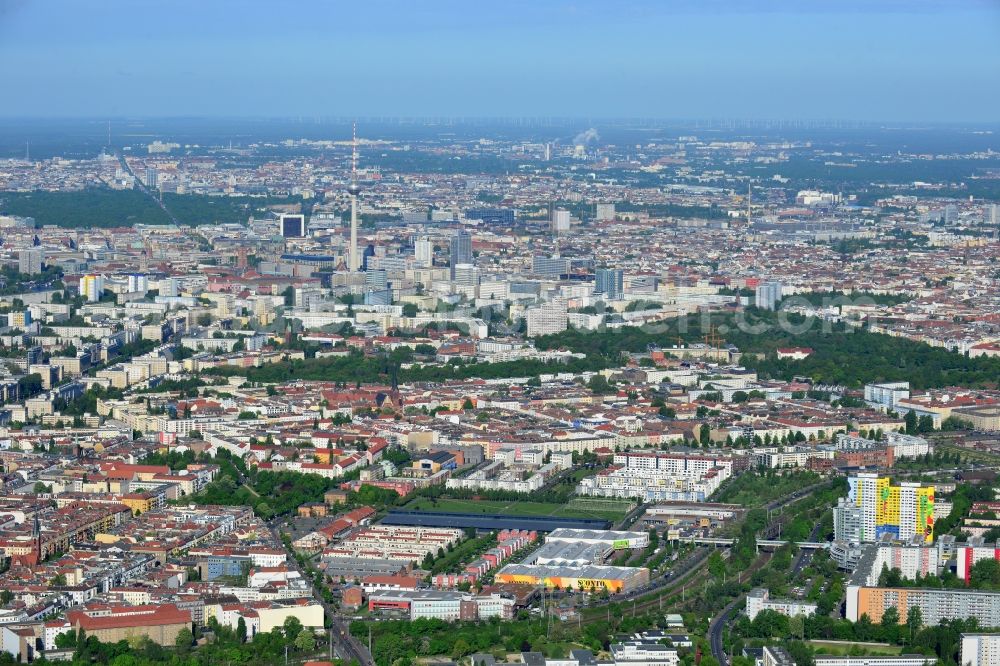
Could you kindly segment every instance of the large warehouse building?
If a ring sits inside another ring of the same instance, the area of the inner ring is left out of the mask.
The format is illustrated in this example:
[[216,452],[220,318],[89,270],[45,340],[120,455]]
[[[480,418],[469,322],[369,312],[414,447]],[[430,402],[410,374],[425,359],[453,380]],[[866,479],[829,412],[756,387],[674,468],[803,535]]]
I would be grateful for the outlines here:
[[645,548],[649,543],[649,535],[645,532],[573,529],[561,528],[553,531],[545,537],[545,544],[532,554],[529,564],[565,567],[603,564],[614,552],[620,550]]
[[614,549],[630,549],[645,548],[649,543],[649,536],[647,532],[559,528],[554,530],[545,537],[545,543],[557,542],[589,544],[600,544],[607,545]]

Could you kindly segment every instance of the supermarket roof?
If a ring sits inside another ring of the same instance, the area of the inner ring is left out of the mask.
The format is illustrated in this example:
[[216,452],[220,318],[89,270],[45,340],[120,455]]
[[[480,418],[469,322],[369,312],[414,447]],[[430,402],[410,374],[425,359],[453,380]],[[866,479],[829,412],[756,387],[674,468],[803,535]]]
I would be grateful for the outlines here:
[[554,529],[546,538],[547,541],[596,541],[612,543],[616,541],[649,539],[646,532],[564,528],[563,528]]
[[502,568],[499,573],[511,575],[524,575],[542,577],[559,577],[605,579],[627,579],[638,574],[643,571],[649,571],[644,568],[594,565],[582,566],[559,566],[511,564]]

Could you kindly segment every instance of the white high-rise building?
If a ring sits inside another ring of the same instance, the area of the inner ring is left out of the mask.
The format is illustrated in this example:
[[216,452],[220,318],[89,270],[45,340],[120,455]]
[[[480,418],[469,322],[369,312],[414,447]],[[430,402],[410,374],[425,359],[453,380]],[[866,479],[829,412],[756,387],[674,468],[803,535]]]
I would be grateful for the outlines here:
[[157,283],[157,288],[160,296],[169,297],[177,297],[179,293],[180,281],[176,278],[168,278],[170,277],[161,279]]
[[596,206],[596,214],[595,216],[597,221],[607,221],[614,220],[616,212],[614,203],[598,203]]
[[864,399],[871,405],[886,410],[895,410],[896,404],[899,400],[908,399],[910,396],[910,389],[909,382],[893,382],[889,383],[880,383],[866,384],[864,388]]
[[414,250],[415,260],[418,267],[428,267],[432,265],[434,252],[434,243],[426,236],[421,236],[414,241]]
[[875,473],[860,473],[854,476],[849,477],[849,487],[848,500],[861,508],[861,532],[863,541],[876,541],[876,516],[878,500],[879,475]]
[[147,276],[139,274],[130,274],[127,279],[127,292],[141,292],[145,293],[148,289],[148,280]]
[[27,249],[19,251],[18,256],[18,271],[23,274],[31,275],[41,273],[44,256],[42,249],[33,248],[35,249]]
[[755,306],[761,309],[775,310],[782,297],[782,285],[778,282],[765,282],[756,287],[755,300]]
[[565,299],[557,298],[550,302],[535,308],[526,311],[527,329],[527,335],[531,337],[556,333],[566,330],[568,325],[567,303]]
[[986,634],[973,634],[962,634],[961,655],[959,663],[965,666],[995,666],[1000,665],[1000,633]]
[[557,209],[552,212],[551,226],[553,233],[564,233],[570,230],[571,223],[571,216],[569,210]]
[[834,528],[834,540],[851,543],[862,543],[865,539],[864,511],[858,506],[845,498],[841,498],[833,510]]

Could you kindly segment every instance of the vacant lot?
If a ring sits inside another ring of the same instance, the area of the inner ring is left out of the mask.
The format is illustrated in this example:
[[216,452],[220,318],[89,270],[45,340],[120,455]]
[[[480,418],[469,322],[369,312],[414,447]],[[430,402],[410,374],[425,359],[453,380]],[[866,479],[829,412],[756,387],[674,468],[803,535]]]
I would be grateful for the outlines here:
[[612,503],[603,502],[592,507],[578,501],[573,502],[569,505],[524,501],[513,502],[463,499],[439,499],[434,502],[428,499],[419,498],[408,503],[401,509],[408,510],[431,511],[531,516],[545,516],[571,518],[590,518],[614,521],[623,518],[629,509],[629,504],[625,503],[616,506]]
[[815,648],[817,653],[837,655],[859,654],[876,655],[899,655],[902,651],[902,647],[883,643],[872,643],[866,642],[858,643],[849,641],[821,640],[811,640],[806,642]]

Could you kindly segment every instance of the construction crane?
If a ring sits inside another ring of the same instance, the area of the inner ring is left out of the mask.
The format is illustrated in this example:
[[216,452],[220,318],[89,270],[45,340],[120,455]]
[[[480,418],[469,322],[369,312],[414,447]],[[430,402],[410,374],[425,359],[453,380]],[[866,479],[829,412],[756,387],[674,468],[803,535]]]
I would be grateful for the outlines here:
[[714,325],[710,325],[709,332],[705,335],[703,339],[706,345],[711,349],[719,349],[724,342],[717,329]]

